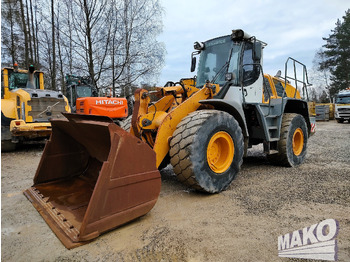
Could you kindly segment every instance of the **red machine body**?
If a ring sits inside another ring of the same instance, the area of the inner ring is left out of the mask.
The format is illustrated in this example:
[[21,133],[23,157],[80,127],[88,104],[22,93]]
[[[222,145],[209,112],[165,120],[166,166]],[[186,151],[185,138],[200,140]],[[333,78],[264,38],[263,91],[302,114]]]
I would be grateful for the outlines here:
[[102,97],[81,97],[76,100],[76,113],[81,114],[90,115],[94,115],[107,116],[111,118],[124,118],[128,116],[128,104],[126,98]]

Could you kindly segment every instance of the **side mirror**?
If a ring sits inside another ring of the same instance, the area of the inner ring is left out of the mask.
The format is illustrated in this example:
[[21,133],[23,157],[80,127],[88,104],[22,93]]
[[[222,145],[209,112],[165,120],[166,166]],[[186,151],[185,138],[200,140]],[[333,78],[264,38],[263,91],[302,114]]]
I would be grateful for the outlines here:
[[225,76],[225,81],[228,82],[236,79],[235,74],[233,73],[226,73]]
[[262,54],[262,43],[260,42],[254,42],[253,49],[253,60],[256,61],[260,61]]
[[196,57],[192,56],[191,65],[191,72],[194,72],[196,67]]

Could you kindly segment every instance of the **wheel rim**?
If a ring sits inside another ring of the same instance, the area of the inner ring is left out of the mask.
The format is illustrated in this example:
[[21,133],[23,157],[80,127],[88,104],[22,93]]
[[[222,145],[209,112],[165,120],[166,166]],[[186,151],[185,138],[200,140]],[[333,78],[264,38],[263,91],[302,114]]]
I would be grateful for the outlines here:
[[303,132],[301,128],[297,128],[294,133],[293,136],[293,153],[298,156],[299,155],[300,155],[303,149],[304,143],[304,139]]
[[226,171],[230,167],[233,160],[234,154],[234,144],[231,136],[227,132],[221,131],[212,136],[209,142],[207,149],[207,160],[208,164],[212,171],[216,173],[222,173]]

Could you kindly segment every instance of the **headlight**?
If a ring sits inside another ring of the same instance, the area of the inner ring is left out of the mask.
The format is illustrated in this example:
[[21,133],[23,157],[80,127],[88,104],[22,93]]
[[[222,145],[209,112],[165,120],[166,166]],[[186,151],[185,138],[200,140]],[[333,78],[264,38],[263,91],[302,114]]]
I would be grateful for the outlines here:
[[195,42],[194,45],[194,49],[198,50],[202,50],[206,47],[205,46],[203,42]]
[[251,38],[251,36],[243,31],[244,30],[238,29],[236,30],[232,30],[232,32],[231,36],[232,40],[238,40],[238,41],[240,40],[247,39]]

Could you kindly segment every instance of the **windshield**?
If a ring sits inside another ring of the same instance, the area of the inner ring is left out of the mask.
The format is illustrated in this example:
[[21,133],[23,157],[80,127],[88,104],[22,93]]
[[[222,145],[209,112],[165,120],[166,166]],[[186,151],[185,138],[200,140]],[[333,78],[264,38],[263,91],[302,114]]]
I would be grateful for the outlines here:
[[90,86],[86,86],[80,85],[82,86],[77,86],[76,89],[77,94],[77,98],[82,97],[91,97],[92,95],[92,91]]
[[225,74],[228,72],[234,72],[237,80],[238,72],[238,67],[240,55],[241,45],[233,42],[230,36],[225,36],[205,42],[205,49],[201,51],[198,67],[197,76],[197,87],[201,87],[205,84],[207,80],[211,81],[215,80],[215,83],[222,85],[225,83]]
[[[11,72],[10,70],[8,79],[9,83],[9,88],[10,90],[24,88],[29,88],[27,85],[28,77],[28,73],[18,72]],[[39,73],[34,73],[34,83],[35,89],[40,89],[39,82]]]
[[336,104],[350,104],[350,94],[346,94],[348,95],[338,95],[336,100]]
[[9,89],[11,90],[19,88],[26,88],[26,86],[28,78],[28,74],[24,73],[11,73],[9,79]]

